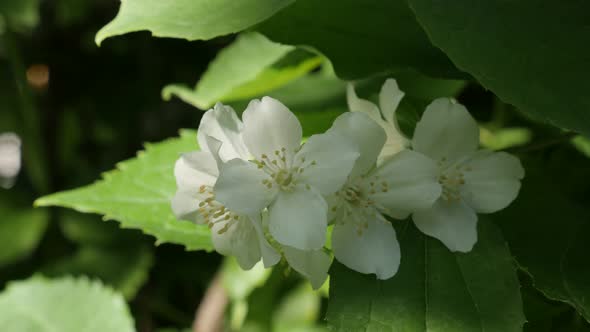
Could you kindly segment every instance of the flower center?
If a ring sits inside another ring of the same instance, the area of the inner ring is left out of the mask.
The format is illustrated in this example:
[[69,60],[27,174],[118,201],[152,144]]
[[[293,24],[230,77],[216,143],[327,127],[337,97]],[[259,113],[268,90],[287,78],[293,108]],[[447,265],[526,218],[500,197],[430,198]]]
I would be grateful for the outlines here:
[[375,202],[368,197],[360,184],[349,184],[335,194],[339,199],[339,203],[332,207],[332,213],[336,213],[336,223],[352,223],[356,230],[357,235],[361,236],[368,227],[368,220],[378,213]]
[[446,158],[443,157],[438,163],[440,171],[438,179],[439,184],[442,186],[442,199],[448,202],[457,202],[461,200],[461,188],[465,183],[464,176],[465,172],[471,171],[471,167],[459,164],[451,165],[446,165]]
[[211,186],[202,185],[199,189],[199,194],[204,195],[204,199],[199,203],[198,213],[205,219],[205,223],[211,228],[221,222],[224,226],[216,232],[219,234],[224,234],[232,225],[238,221],[239,216],[226,209],[222,204],[215,200],[215,195]]
[[[260,159],[255,159],[252,162],[269,175],[269,178],[261,181],[269,190],[274,186],[278,186],[281,190],[288,191],[293,191],[298,183],[298,179],[305,169],[316,165],[316,161],[306,162],[306,158],[302,157],[296,160],[291,163],[288,159],[287,151],[284,147],[279,150],[274,151],[273,155],[269,156],[265,154],[261,155]],[[305,187],[309,189],[308,185]]]

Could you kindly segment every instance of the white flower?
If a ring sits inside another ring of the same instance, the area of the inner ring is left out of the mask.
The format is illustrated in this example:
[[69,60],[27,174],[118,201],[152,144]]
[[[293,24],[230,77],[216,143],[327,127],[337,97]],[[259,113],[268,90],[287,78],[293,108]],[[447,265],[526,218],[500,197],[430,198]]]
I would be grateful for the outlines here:
[[464,107],[449,99],[443,98],[434,101],[427,107],[416,127],[412,143],[413,149],[428,156],[438,163],[438,178],[443,188],[442,195],[430,209],[414,212],[413,217],[414,223],[424,233],[440,240],[452,251],[469,252],[477,241],[477,213],[490,213],[505,208],[517,197],[520,187],[520,181],[524,176],[524,170],[517,158],[504,152],[493,152],[485,150],[478,150],[479,138],[479,130],[477,124]]
[[378,164],[409,146],[409,140],[402,134],[397,121],[396,112],[398,106],[404,94],[399,88],[395,79],[387,79],[381,89],[379,96],[379,107],[373,103],[367,100],[361,99],[356,95],[353,85],[349,84],[347,88],[347,100],[350,111],[365,113],[374,121],[382,127],[386,134],[386,140],[378,158]]
[[[278,244],[282,253],[282,254],[289,266],[299,273],[309,281],[314,289],[320,288],[326,280],[328,276],[328,272],[332,262],[332,257],[324,249],[310,250],[302,250],[287,246]],[[263,223],[262,221],[264,227],[268,227],[268,210],[262,212]]]
[[261,101],[253,100],[248,106],[243,115],[244,126],[242,134],[245,145],[253,157],[252,162],[234,158],[223,165],[215,189],[216,198],[231,210],[247,215],[259,213],[268,206],[269,216],[269,231],[273,238],[281,244],[303,250],[321,249],[325,242],[327,222],[327,204],[322,196],[334,193],[342,186],[351,170],[358,155],[357,151],[335,135],[314,135],[301,147],[302,131],[301,126],[294,114],[278,101],[265,96]]
[[0,134],[0,187],[7,189],[11,188],[14,184],[21,168],[21,141],[18,135],[10,132]]
[[440,195],[441,187],[437,182],[437,164],[420,153],[408,150],[400,152],[375,167],[378,156],[386,141],[386,135],[383,129],[365,114],[348,112],[337,118],[328,133],[334,132],[346,136],[351,145],[357,145],[361,153],[355,164],[347,182],[341,190],[329,198],[331,218],[335,223],[332,235],[332,247],[335,257],[346,266],[361,273],[375,273],[379,279],[388,279],[396,273],[400,263],[400,250],[395,231],[390,222],[385,219],[383,213],[399,220],[408,217],[411,212],[430,207]]
[[236,158],[248,160],[250,155],[245,145],[242,137],[243,125],[234,110],[229,106],[218,103],[213,108],[207,111],[203,116],[200,123],[197,134],[198,142],[202,151],[211,152],[213,148],[209,147],[208,136],[222,143],[218,155],[223,162]]
[[308,279],[311,284],[313,289],[319,289],[325,282],[328,276],[328,271],[331,265],[332,260],[331,256],[322,249],[314,250],[301,250],[287,246],[282,246],[284,256],[288,264],[295,270]]
[[[233,110],[218,103],[215,108],[206,112],[200,126],[204,130],[198,134],[199,144],[204,151],[198,151],[184,154],[176,162],[174,171],[177,184],[177,191],[172,201],[172,209],[177,218],[192,221],[199,224],[207,224],[211,229],[213,245],[218,253],[225,255],[234,255],[242,268],[247,270],[251,268],[262,258],[266,268],[280,261],[280,256],[268,243],[263,233],[259,214],[248,215],[236,213],[227,209],[214,198],[213,187],[219,175],[218,168],[223,158],[220,154],[225,152],[225,158],[238,156],[241,152],[239,133],[236,134],[233,130],[239,122]],[[215,135],[224,141],[203,134],[208,133]]]

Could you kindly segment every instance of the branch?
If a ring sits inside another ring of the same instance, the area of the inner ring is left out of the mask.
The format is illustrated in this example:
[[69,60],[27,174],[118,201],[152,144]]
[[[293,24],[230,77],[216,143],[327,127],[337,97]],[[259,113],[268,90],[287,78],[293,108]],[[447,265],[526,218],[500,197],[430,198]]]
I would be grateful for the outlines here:
[[228,296],[222,284],[222,276],[220,272],[217,272],[207,290],[196,312],[193,328],[193,332],[221,332],[223,327],[223,321],[225,310],[228,304]]

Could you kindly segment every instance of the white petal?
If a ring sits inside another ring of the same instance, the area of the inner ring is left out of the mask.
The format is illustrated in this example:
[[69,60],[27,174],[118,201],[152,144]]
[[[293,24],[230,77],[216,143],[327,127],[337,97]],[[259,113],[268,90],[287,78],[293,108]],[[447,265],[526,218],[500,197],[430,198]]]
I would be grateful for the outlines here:
[[397,272],[400,262],[401,257],[399,244],[397,240],[395,231],[390,223],[375,211],[375,215],[366,219],[368,227],[360,232],[355,223],[345,221],[335,224],[332,235],[332,248],[336,259],[351,269],[364,274],[376,274],[377,278],[383,280],[391,278]]
[[333,194],[325,197],[326,202],[328,206],[328,224],[330,224],[336,220],[338,220],[342,218],[346,212],[345,208],[345,204],[348,204],[341,195]]
[[394,156],[376,169],[363,183],[364,190],[368,192],[368,196],[380,206],[385,208],[382,212],[396,218],[407,217],[408,213],[414,211],[431,207],[436,200],[440,197],[442,188],[437,179],[438,175],[438,168],[434,161],[420,153],[409,150],[404,150]]
[[219,169],[223,166],[224,161],[220,155],[220,153],[223,143],[220,141],[210,136],[205,136],[205,140],[210,150],[211,155],[212,155],[216,162],[218,170]]
[[214,108],[207,111],[202,118],[198,129],[197,138],[202,151],[213,151],[212,147],[208,145],[206,137],[210,136],[221,142],[222,146],[219,152],[221,159],[225,161],[237,158],[248,159],[249,155],[248,151],[243,141],[242,135],[243,125],[234,111],[230,106],[226,106],[218,102]]
[[382,162],[405,148],[409,145],[409,141],[402,133],[399,127],[395,113],[400,101],[403,97],[404,93],[400,91],[395,80],[389,78],[382,87],[379,98],[381,110],[375,105],[367,100],[359,99],[354,91],[353,87],[349,83],[347,96],[350,110],[354,112],[358,112],[366,114],[386,132],[386,139],[384,143],[379,155],[378,159],[378,163]]
[[202,185],[211,186],[215,183],[218,173],[217,165],[211,153],[202,151],[193,152],[184,154],[176,161],[174,172],[178,189],[186,191],[193,191],[197,192]]
[[277,192],[275,185],[270,189],[262,182],[266,180],[271,180],[269,176],[255,165],[247,161],[239,159],[233,159],[223,165],[216,183],[214,189],[216,200],[220,202],[230,210],[243,215],[253,215],[259,213],[270,204]]
[[177,219],[182,220],[186,220],[194,222],[200,224],[204,223],[204,220],[198,211],[199,207],[199,203],[203,200],[197,198],[194,191],[177,191],[171,202],[171,207],[174,214]]
[[383,85],[380,92],[379,97],[379,102],[381,111],[385,120],[399,130],[395,114],[400,102],[405,94],[399,88],[397,83],[395,79],[387,79]]
[[250,218],[250,222],[251,221],[257,233],[260,250],[262,256],[264,267],[268,268],[276,264],[280,261],[281,257],[279,253],[269,244],[264,234],[259,216],[255,216]]
[[461,187],[461,194],[464,200],[476,211],[482,213],[489,213],[497,211],[504,208],[510,204],[517,196],[521,185],[520,181],[524,176],[524,170],[518,158],[504,152],[493,153],[487,152],[478,153],[478,154],[467,163],[470,170],[464,173],[465,184]]
[[373,120],[378,123],[380,123],[383,121],[379,110],[377,106],[371,102],[367,100],[359,98],[356,93],[353,86],[350,82],[347,86],[347,99],[348,107],[351,112],[358,112],[363,113],[369,116]]
[[363,113],[356,113],[346,112],[338,117],[334,122],[332,126],[327,133],[335,133],[345,138],[349,141],[348,145],[357,146],[360,154],[350,175],[352,179],[365,174],[374,166],[386,140],[386,133],[380,125]]
[[414,150],[421,152],[434,159],[439,160],[443,158],[453,161],[461,158],[472,153],[478,148],[479,140],[479,129],[476,122],[464,106],[457,103],[447,98],[441,98],[433,101],[426,109],[421,119],[417,124],[412,143]]
[[301,274],[310,281],[313,289],[319,289],[323,284],[327,278],[329,269],[332,261],[330,256],[321,249],[317,250],[305,251],[287,246],[283,246],[283,252],[288,263],[292,268]]
[[281,244],[291,246],[301,250],[319,249],[324,245],[326,238],[327,216],[327,205],[324,199],[319,192],[312,188],[307,190],[304,186],[296,188],[293,192],[280,191],[276,199],[269,208],[269,230],[274,239]]
[[261,101],[257,100],[252,100],[243,114],[244,126],[244,140],[249,150],[255,158],[260,159],[263,154],[273,156],[275,152],[285,148],[287,153],[287,160],[291,157],[300,146],[302,137],[302,128],[297,118],[288,108],[278,101],[269,97],[263,97]]
[[415,224],[420,231],[441,241],[450,251],[469,252],[477,241],[477,216],[474,210],[461,201],[459,202],[449,203],[440,199],[429,209],[415,212],[412,217]]
[[358,148],[343,137],[334,133],[329,132],[321,135],[314,135],[305,143],[300,151],[295,156],[295,160],[294,165],[304,168],[302,172],[297,174],[296,178],[298,182],[309,184],[319,190],[321,194],[328,195],[340,189],[347,179],[355,163],[359,156]]
[[211,228],[212,241],[216,251],[223,255],[231,255],[235,256],[241,268],[245,270],[249,270],[260,260],[261,256],[257,233],[250,220],[245,217],[241,217],[238,221],[224,232],[220,234],[219,231],[224,228],[225,223],[217,223]]

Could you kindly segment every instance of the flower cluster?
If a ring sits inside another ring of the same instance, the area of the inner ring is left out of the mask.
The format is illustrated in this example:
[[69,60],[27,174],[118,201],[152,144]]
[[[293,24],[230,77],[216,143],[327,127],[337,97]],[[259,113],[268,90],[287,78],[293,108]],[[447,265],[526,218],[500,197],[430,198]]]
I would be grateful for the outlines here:
[[477,124],[464,107],[450,99],[443,98],[433,101],[425,110],[412,139],[405,138],[398,127],[395,112],[404,95],[392,78],[384,83],[379,96],[379,106],[359,98],[351,85],[347,94],[350,111],[339,116],[327,132],[312,136],[302,145],[302,127],[293,113],[280,102],[269,97],[251,101],[240,120],[232,108],[219,104],[204,114],[198,132],[199,151],[184,154],[177,162],[175,168],[178,190],[172,202],[172,209],[179,218],[210,226],[215,249],[222,254],[235,256],[242,268],[249,269],[261,260],[267,268],[284,258],[291,267],[309,279],[314,288],[321,287],[327,276],[332,257],[325,248],[328,226],[332,224],[331,247],[335,259],[354,270],[388,280],[397,272],[401,256],[395,232],[390,220],[412,218],[417,228],[426,234],[438,239],[452,251],[469,252],[477,241],[477,213],[492,213],[505,207],[517,197],[524,171],[518,159],[506,153],[479,150],[479,132]]

